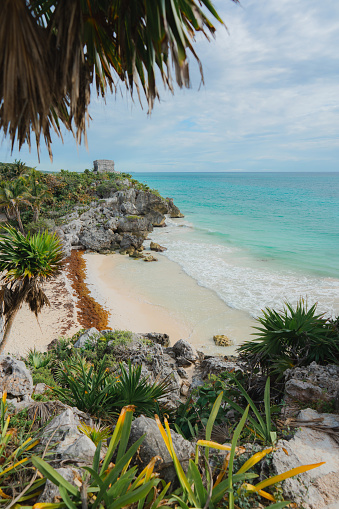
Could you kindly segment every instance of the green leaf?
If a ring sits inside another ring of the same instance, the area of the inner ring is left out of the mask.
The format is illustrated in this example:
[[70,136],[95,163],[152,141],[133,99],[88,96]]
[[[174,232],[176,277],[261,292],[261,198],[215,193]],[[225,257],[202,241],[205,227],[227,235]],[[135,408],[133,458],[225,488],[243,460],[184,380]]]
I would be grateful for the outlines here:
[[61,486],[65,488],[68,492],[74,496],[80,496],[80,494],[76,487],[71,484],[67,481],[52,467],[46,462],[42,459],[34,455],[31,460],[33,464],[41,473],[43,475],[57,486],[59,487]]
[[[210,440],[213,428],[214,423],[217,417],[221,404],[223,396],[223,392],[221,392],[218,396],[214,403],[207,423],[206,428],[206,440]],[[206,448],[205,453],[206,460],[208,460],[209,454],[209,448]]]

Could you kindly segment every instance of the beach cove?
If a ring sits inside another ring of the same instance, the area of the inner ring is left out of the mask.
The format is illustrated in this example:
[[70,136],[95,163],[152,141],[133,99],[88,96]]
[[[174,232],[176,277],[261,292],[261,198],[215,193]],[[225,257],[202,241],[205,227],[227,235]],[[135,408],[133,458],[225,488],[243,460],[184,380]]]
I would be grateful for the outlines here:
[[[255,320],[244,312],[228,307],[212,290],[199,286],[197,282],[183,271],[179,265],[171,261],[161,253],[155,253],[158,262],[147,263],[116,254],[103,255],[95,253],[86,253],[84,257],[86,261],[87,271],[86,282],[94,298],[110,312],[109,326],[113,329],[126,329],[136,332],[157,332],[169,334],[172,345],[180,339],[185,339],[206,354],[232,355],[242,342],[249,339]],[[230,347],[217,347],[212,339],[215,334],[226,334],[234,345]]]

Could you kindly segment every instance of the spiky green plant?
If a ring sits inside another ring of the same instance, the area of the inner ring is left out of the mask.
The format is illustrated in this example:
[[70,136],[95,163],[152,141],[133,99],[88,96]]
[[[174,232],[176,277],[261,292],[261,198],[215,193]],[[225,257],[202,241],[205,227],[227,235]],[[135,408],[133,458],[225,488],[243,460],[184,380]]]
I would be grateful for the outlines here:
[[[58,487],[62,502],[53,505],[53,509],[73,509],[87,507],[91,509],[121,509],[125,507],[136,507],[140,509],[155,509],[164,505],[163,500],[170,485],[162,486],[162,481],[155,476],[153,472],[158,457],[153,458],[147,466],[138,474],[136,466],[129,468],[130,463],[144,439],[144,435],[126,451],[131,427],[133,406],[129,406],[122,409],[103,462],[100,462],[101,442],[98,444],[91,467],[84,467],[85,474],[78,482],[79,487],[69,483],[60,474],[41,458],[35,456],[32,460],[33,464],[43,475]],[[51,503],[38,503],[32,506],[36,509],[51,509]],[[117,450],[115,464],[110,463],[114,452]]]
[[257,319],[260,325],[254,328],[259,332],[253,333],[258,339],[245,342],[238,350],[242,358],[253,366],[258,366],[265,370],[279,370],[279,366],[307,365],[314,361],[321,364],[332,362],[339,362],[339,346],[338,335],[323,314],[316,314],[316,303],[308,308],[307,303],[301,298],[294,308],[288,301],[281,312],[268,308],[263,311],[263,315]]
[[[237,444],[248,417],[249,405],[246,409],[234,432],[231,445],[222,445],[210,440],[213,426],[223,398],[223,393],[220,393],[213,406],[206,428],[206,440],[197,441],[195,460],[190,459],[187,474],[183,470],[173,446],[170,428],[165,418],[165,428],[156,416],[158,426],[174,465],[181,488],[181,492],[175,492],[169,502],[179,504],[182,509],[197,509],[207,507],[211,509],[217,508],[223,499],[223,507],[235,509],[235,497],[243,491],[249,495],[254,493],[268,500],[275,502],[274,496],[263,489],[267,487],[324,464],[320,463],[298,467],[254,485],[247,482],[257,477],[257,475],[248,471],[269,453],[273,451],[272,447],[255,454],[242,465],[238,470],[234,473],[234,461],[237,453],[242,451],[238,449]],[[210,448],[229,452],[221,469],[215,479],[208,461]],[[290,502],[279,502],[269,506],[273,509],[279,509],[287,506]],[[206,449],[202,459],[205,468],[201,467],[199,447]],[[241,483],[240,488],[236,489],[237,483]],[[206,476],[206,482],[202,481]]]
[[58,274],[61,269],[64,256],[62,245],[58,237],[47,232],[24,236],[21,232],[17,231],[12,226],[5,226],[0,235],[0,270],[2,274],[0,280],[0,299],[1,313],[5,320],[3,341],[0,346],[0,353],[3,353],[8,340],[11,328],[15,317],[24,302],[28,304],[31,311],[37,316],[45,305],[50,305],[49,300],[42,287],[43,283]]
[[36,350],[35,346],[29,350],[27,357],[27,361],[34,369],[38,369],[46,366],[50,363],[51,359],[49,355]]
[[103,442],[109,438],[110,434],[110,428],[107,426],[101,426],[99,421],[99,423],[96,423],[91,426],[84,423],[81,423],[81,424],[78,428],[80,432],[86,436],[97,446],[98,446],[99,442]]

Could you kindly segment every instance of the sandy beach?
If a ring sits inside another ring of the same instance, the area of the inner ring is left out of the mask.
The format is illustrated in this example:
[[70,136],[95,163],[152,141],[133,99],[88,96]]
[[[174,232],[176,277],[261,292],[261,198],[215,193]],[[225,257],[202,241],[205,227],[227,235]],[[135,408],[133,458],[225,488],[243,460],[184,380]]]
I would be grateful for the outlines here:
[[[154,253],[159,261],[148,263],[117,254],[103,255],[95,253],[86,253],[87,277],[86,282],[94,298],[110,312],[110,328],[115,329],[126,329],[136,332],[159,332],[169,334],[171,344],[182,338],[187,340],[197,348],[207,354],[233,354],[237,346],[249,338],[255,321],[245,313],[228,307],[214,292],[198,285],[194,279],[185,274],[179,266],[159,253]],[[214,334],[225,334],[234,342],[232,347],[217,347],[212,339]]]
[[36,350],[45,351],[48,345],[54,338],[71,336],[81,328],[77,320],[75,301],[70,284],[66,276],[63,272],[59,277],[46,284],[44,288],[49,299],[51,305],[44,307],[37,320],[26,304],[21,308],[16,317],[12,328],[6,353],[23,355],[27,353],[30,348],[36,347]]

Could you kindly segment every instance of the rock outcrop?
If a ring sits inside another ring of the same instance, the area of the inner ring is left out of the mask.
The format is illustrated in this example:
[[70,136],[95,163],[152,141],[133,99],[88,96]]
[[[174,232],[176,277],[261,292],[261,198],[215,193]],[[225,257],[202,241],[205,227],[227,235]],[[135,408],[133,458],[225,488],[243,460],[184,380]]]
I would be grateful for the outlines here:
[[332,414],[318,414],[315,410],[307,409],[300,412],[298,416],[298,430],[292,439],[288,441],[284,440],[279,441],[277,445],[281,447],[273,454],[273,468],[277,474],[302,465],[326,462],[319,467],[285,481],[282,486],[286,499],[292,500],[306,509],[333,509],[338,507],[337,503],[339,499],[339,487],[338,483],[339,473],[339,444],[333,437],[331,430],[339,428],[339,416]]
[[[168,451],[155,420],[142,416],[134,420],[131,427],[131,431],[128,446],[129,447],[138,440],[141,436],[145,434],[144,440],[140,447],[137,457],[137,464],[143,468],[147,465],[152,458],[158,456],[159,458],[154,471],[161,472],[161,476],[166,483],[171,482],[171,491],[177,487],[177,477],[171,456]],[[194,444],[185,439],[180,435],[172,430],[171,433],[174,449],[177,455],[183,469],[187,472],[189,461],[194,454],[195,450]]]
[[[63,218],[63,224],[56,230],[64,244],[66,252],[69,254],[72,248],[88,249],[100,252],[105,252],[119,249],[125,251],[132,247],[139,252],[142,248],[143,242],[154,227],[165,227],[166,214],[172,217],[183,217],[179,210],[174,204],[172,199],[165,199],[151,192],[137,189],[127,178],[126,181],[120,181],[118,190],[113,183],[109,193],[105,192],[102,199],[91,203],[86,211],[79,207],[75,207],[75,211]],[[165,250],[159,246],[159,251]]]

